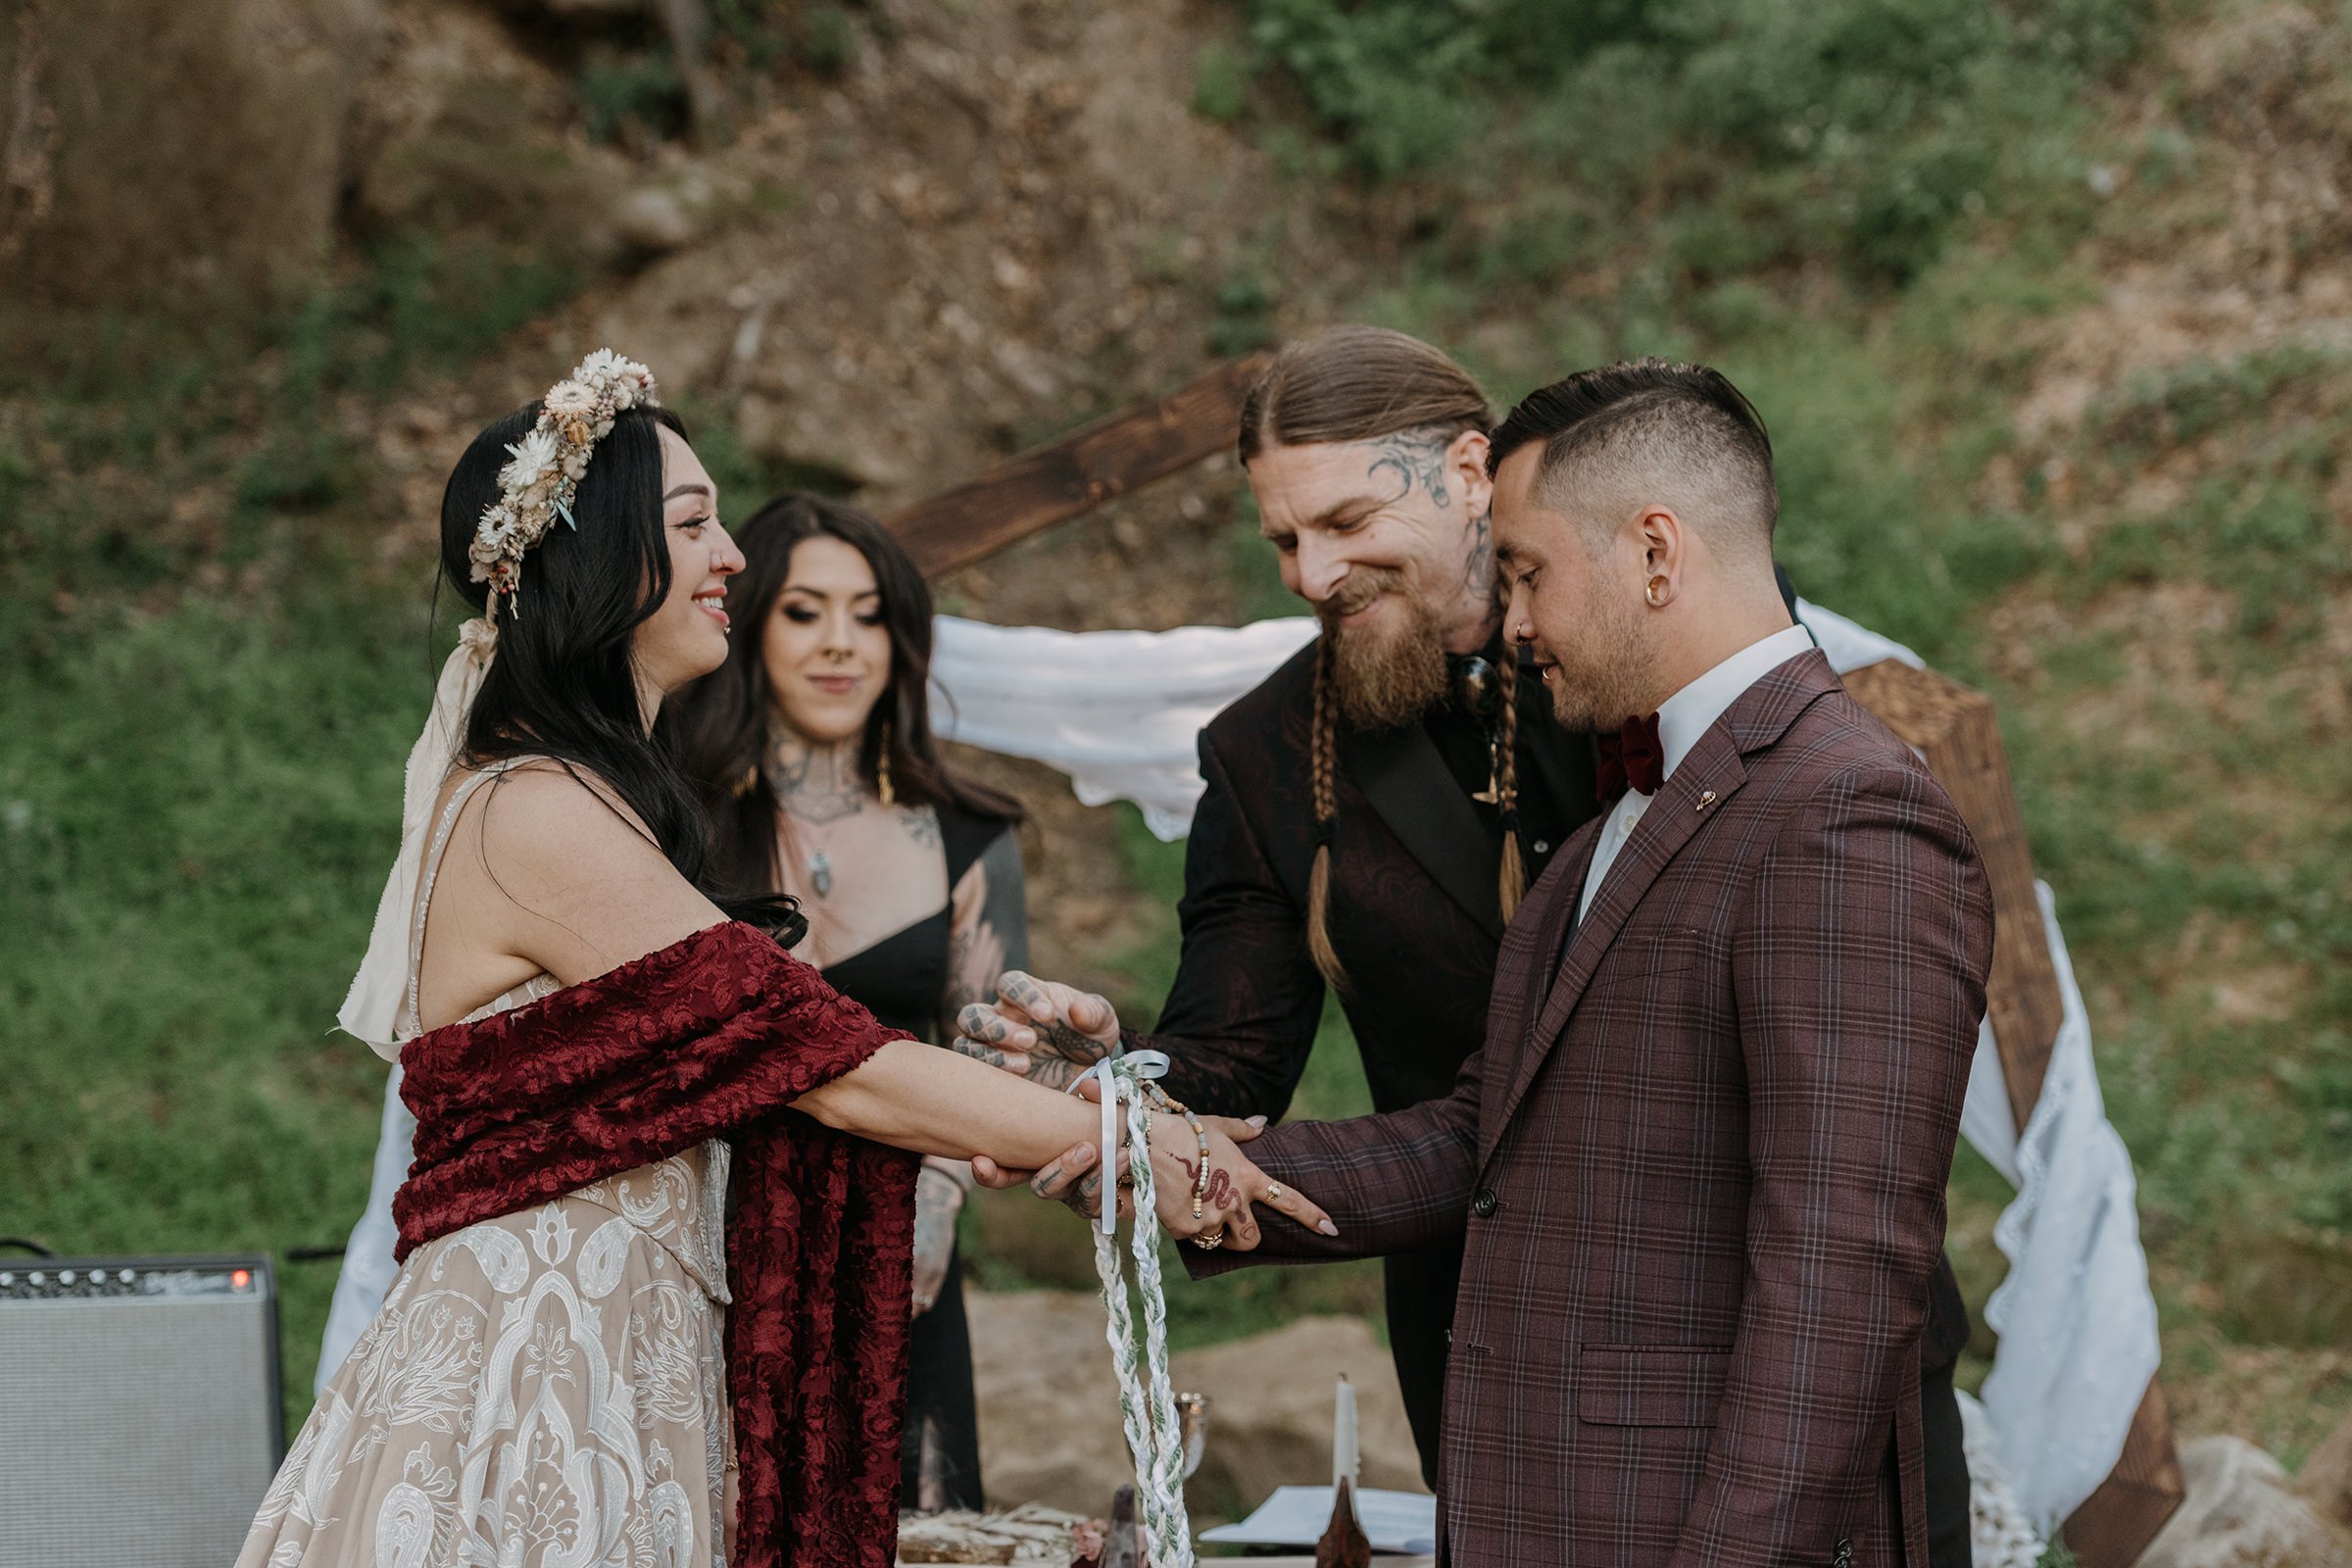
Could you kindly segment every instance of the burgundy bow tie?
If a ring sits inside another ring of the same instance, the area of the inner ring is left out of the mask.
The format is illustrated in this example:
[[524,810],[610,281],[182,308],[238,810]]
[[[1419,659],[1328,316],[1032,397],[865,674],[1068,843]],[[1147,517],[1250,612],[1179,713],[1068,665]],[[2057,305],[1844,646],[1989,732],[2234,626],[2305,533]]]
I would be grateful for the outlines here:
[[1595,795],[1603,805],[1613,804],[1629,787],[1646,796],[1654,795],[1663,783],[1664,761],[1658,715],[1654,712],[1644,717],[1627,717],[1618,736],[1597,736],[1598,764]]

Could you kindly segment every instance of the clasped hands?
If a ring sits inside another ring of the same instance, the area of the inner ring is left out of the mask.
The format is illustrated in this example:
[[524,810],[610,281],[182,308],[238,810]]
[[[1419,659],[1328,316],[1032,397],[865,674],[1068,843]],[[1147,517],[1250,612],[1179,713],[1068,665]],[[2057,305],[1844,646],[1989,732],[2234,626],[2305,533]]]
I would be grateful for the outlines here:
[[[1152,1117],[1149,1134],[1158,1218],[1171,1233],[1204,1248],[1255,1249],[1260,1239],[1253,1206],[1261,1202],[1327,1236],[1338,1232],[1322,1208],[1268,1176],[1240,1151],[1264,1128],[1265,1117],[1234,1118],[1162,1112]],[[1114,1048],[1120,1036],[1115,1011],[1104,998],[1010,970],[999,979],[997,1003],[969,1004],[959,1013],[954,1050],[1051,1088],[1066,1090]],[[1026,1182],[1037,1196],[1060,1201],[1089,1217],[1100,1215],[1103,1183],[1099,1147],[1091,1142],[1074,1146],[1050,1164],[1034,1172],[1008,1170],[983,1155],[972,1160],[973,1175],[981,1185],[1002,1190]],[[1115,1191],[1119,1214],[1132,1215],[1133,1201],[1123,1120]],[[1090,1102],[1101,1100],[1100,1079],[1088,1079],[1078,1089]]]

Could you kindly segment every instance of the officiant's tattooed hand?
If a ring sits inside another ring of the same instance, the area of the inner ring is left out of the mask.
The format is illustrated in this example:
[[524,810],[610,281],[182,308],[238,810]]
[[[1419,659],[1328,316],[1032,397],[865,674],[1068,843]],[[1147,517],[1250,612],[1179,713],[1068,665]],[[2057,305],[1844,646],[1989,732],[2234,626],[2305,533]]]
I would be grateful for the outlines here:
[[1118,1038],[1117,1014],[1104,998],[1055,982],[1041,981],[1014,969],[999,976],[997,1002],[972,1004],[961,1010],[953,1049],[1054,1090],[1065,1089],[1111,1050]]

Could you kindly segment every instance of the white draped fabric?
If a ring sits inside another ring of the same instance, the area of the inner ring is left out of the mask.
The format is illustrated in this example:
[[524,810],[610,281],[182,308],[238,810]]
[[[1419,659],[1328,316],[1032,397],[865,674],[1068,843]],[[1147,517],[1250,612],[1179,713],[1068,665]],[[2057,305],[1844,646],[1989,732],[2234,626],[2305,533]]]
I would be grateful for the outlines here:
[[[2136,1231],[2130,1156],[2102,1111],[2085,1019],[2047,888],[2041,890],[2044,919],[2067,1008],[2043,1093],[2023,1139],[2015,1135],[1988,1024],[1981,1030],[1962,1132],[2019,1190],[1994,1234],[2012,1269],[1986,1309],[2001,1343],[1983,1396],[2019,1502],[2045,1533],[2092,1492],[2111,1470],[2158,1358],[2155,1312]],[[1044,762],[1064,773],[1086,805],[1130,800],[1164,841],[1184,836],[1203,785],[1197,770],[1196,736],[1208,719],[1304,646],[1316,632],[1311,616],[1268,620],[1238,628],[1198,626],[1157,633],[1005,627],[942,615],[934,657],[935,723],[946,738]],[[406,1171],[412,1124],[398,1099],[394,1070],[368,1210],[353,1233],[321,1350],[320,1379],[332,1374],[393,1278],[391,1198]],[[1837,613],[1798,600],[1799,618],[1840,673],[1890,658],[1919,666],[1919,656]]]
[[1164,842],[1185,837],[1202,786],[1196,751],[1198,733],[1222,708],[1254,687],[1316,635],[1312,616],[1270,619],[1241,627],[1190,626],[1166,632],[1107,631],[1074,633],[1040,627],[1005,627],[941,614],[937,619],[933,671],[934,726],[942,736],[989,751],[1043,761],[1069,776],[1077,799],[1092,807],[1122,799],[1139,806],[1150,828]]
[[2121,1455],[2132,1417],[2159,1363],[2158,1322],[2136,1225],[2135,1181],[2127,1148],[2104,1114],[2086,1014],[2047,884],[2036,884],[2043,924],[2062,994],[2063,1016],[2043,1085],[2023,1136],[2017,1137],[1989,1023],[1982,1026],[1962,1129],[1982,1154],[2019,1190],[1995,1225],[1994,1238],[2011,1268],[1985,1306],[1985,1318],[1999,1336],[1998,1354],[1980,1393],[2022,1505],[2045,1536],[2105,1479]]
[[[1037,627],[1004,627],[943,614],[936,621],[933,722],[942,736],[991,751],[1045,762],[1070,777],[1077,798],[1090,807],[1123,799],[1138,806],[1151,829],[1165,842],[1184,837],[1202,787],[1196,752],[1198,732],[1223,707],[1252,688],[1315,636],[1312,616],[1268,619],[1241,627],[1190,626],[1166,632],[1099,631],[1075,633]],[[1834,612],[1798,600],[1800,618],[1840,672],[1890,658],[1920,666],[1918,655]]]

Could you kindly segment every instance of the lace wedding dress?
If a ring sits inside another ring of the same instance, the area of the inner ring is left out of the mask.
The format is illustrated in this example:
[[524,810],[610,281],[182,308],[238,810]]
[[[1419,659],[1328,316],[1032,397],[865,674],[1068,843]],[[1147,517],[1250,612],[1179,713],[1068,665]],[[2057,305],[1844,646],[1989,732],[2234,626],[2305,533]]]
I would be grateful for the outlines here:
[[[449,1564],[504,1568],[720,1568],[733,1443],[724,1380],[725,1205],[729,1147],[714,1139],[683,1154],[590,1184],[555,1200],[462,1229],[416,1249],[405,1261],[374,1319],[321,1394],[264,1500],[237,1568],[414,1568]],[[417,966],[434,875],[459,812],[476,786],[527,759],[516,759],[466,779],[445,808],[426,858],[410,945],[408,1023],[415,1033]],[[470,1023],[553,994],[559,983],[544,974],[468,1015]]]

